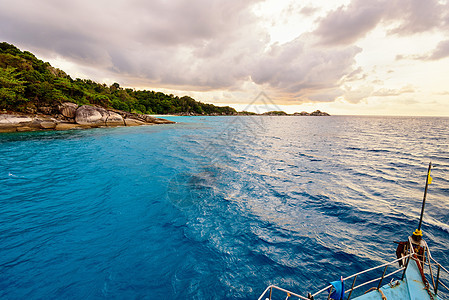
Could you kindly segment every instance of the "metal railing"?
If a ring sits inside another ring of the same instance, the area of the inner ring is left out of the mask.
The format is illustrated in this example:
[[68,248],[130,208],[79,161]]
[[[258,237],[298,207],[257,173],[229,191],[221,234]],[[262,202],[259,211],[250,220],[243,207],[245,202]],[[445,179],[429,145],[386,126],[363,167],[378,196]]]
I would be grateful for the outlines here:
[[[434,294],[437,295],[440,286],[444,287],[449,293],[449,287],[442,280],[440,276],[442,271],[449,275],[449,271],[439,263],[433,258],[428,247],[426,247],[427,259],[424,264],[429,266],[429,275],[431,279],[432,285],[434,290]],[[432,268],[432,266],[437,268],[436,272],[436,276],[434,275],[434,271]]]
[[[386,274],[387,267],[395,264],[399,261],[405,259],[409,259],[413,253],[408,254],[408,255],[390,262],[360,272],[349,276],[343,279],[343,281],[354,278],[352,284],[351,289],[344,292],[349,294],[347,299],[350,299],[352,292],[357,289],[366,285],[374,282],[379,281],[379,287],[384,279],[391,276],[406,269],[406,266],[400,268],[390,273]],[[292,296],[297,297],[303,300],[307,300],[312,299],[326,291],[333,288],[333,286],[329,285],[320,290],[313,294],[310,294],[306,297],[297,294],[293,292],[279,287],[275,285],[269,285],[265,290],[259,298],[259,300],[262,300],[269,290],[270,294],[268,298],[271,300],[273,289],[286,293],[287,299]],[[384,268],[382,276],[377,278],[372,279],[355,286],[357,276],[383,268]],[[329,295],[333,291],[331,289]]]
[[[406,269],[411,258],[418,263],[423,263],[429,266],[429,274],[433,287],[435,296],[437,295],[438,289],[441,286],[445,288],[449,291],[449,289],[447,285],[443,283],[440,277],[441,269],[449,275],[449,271],[446,269],[434,259],[432,257],[426,243],[424,241],[425,251],[420,260],[415,252],[412,241],[409,237],[408,246],[408,254],[385,264],[365,270],[342,279],[344,281],[348,280],[353,278],[351,288],[345,291],[345,294],[348,294],[347,300],[351,298],[353,291],[367,285],[378,281],[377,290],[379,290],[384,279],[402,271],[401,280],[404,279]],[[333,286],[329,285],[313,294],[309,293],[306,297],[274,285],[269,285],[257,300],[262,300],[266,295],[269,292],[267,299],[272,300],[273,291],[281,291],[285,296],[286,300],[292,297],[296,297],[302,300],[307,300],[314,299],[318,296],[329,290],[327,297],[329,300]],[[359,276],[366,273],[373,271],[383,269],[382,276],[363,282],[356,286],[356,281]],[[395,270],[387,274],[388,267],[392,266],[400,261],[402,261],[402,266]],[[437,268],[436,275],[435,277],[432,271],[432,266]]]
[[258,300],[262,300],[268,291],[270,292],[269,294],[269,298],[266,298],[271,300],[272,298],[273,289],[274,290],[278,290],[286,294],[286,298],[284,299],[287,299],[292,296],[297,297],[300,299],[304,300],[308,300],[311,298],[307,298],[297,294],[293,292],[279,287],[274,285],[269,285],[271,286],[268,286],[258,299]]

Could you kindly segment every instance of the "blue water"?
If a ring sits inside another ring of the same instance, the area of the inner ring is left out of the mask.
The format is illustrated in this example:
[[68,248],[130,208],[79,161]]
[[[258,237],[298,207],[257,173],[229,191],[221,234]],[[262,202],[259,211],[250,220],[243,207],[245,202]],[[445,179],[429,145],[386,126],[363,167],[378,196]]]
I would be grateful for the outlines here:
[[424,236],[431,248],[433,257],[449,267],[449,118],[377,117],[335,117],[172,117],[178,124],[140,127],[98,129],[79,131],[0,134],[0,299],[255,299],[271,283],[290,288],[305,295],[340,277],[394,259],[394,241],[403,240],[417,228],[428,161],[434,164],[423,226]]

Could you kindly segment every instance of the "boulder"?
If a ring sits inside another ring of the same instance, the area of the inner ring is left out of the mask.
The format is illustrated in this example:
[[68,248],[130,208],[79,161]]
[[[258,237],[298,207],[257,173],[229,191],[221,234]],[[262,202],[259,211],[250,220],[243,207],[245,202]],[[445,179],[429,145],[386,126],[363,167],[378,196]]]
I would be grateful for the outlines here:
[[29,128],[31,132],[33,130],[29,125],[33,122],[33,118],[23,115],[1,114],[0,115],[0,132],[17,132],[19,127],[26,127],[25,132],[27,128]]
[[4,133],[15,132],[17,131],[17,128],[14,126],[6,126],[0,125],[0,133]]
[[34,115],[15,113],[11,114],[7,113],[0,113],[0,132],[8,132],[46,130],[67,130],[76,128],[81,129],[109,126],[135,126],[155,124],[168,124],[176,122],[163,119],[156,118],[152,116],[132,113],[116,110],[107,110],[101,107],[85,105],[79,107],[73,103],[65,102],[58,107],[61,114],[54,115],[32,114]]
[[[123,116],[118,113],[111,111],[105,109],[101,107],[84,105],[79,107],[76,111],[75,122],[81,125],[86,125],[94,127],[103,126],[126,126]],[[131,126],[136,126],[135,124]]]
[[142,121],[134,119],[127,118],[123,120],[125,121],[124,122],[126,126],[138,126],[147,124],[149,124]]
[[40,125],[39,123],[41,129],[55,129],[56,125],[57,125],[56,122],[50,121],[42,121],[41,123],[40,121]]
[[107,118],[106,119],[105,124],[108,126],[125,126],[125,123],[123,118],[120,114],[110,111],[108,111],[109,114]]
[[65,117],[69,118],[74,119],[76,115],[76,111],[78,107],[78,105],[74,103],[69,102],[65,102],[60,105],[59,108],[60,113]]
[[0,124],[8,124],[10,125],[24,123],[32,122],[33,120],[31,117],[23,115],[18,115],[4,114],[0,114]]
[[153,119],[152,123],[157,124],[172,124],[176,123],[176,122],[164,119],[158,118],[154,118],[154,121]]
[[[76,123],[82,125],[97,126],[104,125],[106,120],[100,112],[97,107],[95,107],[87,105],[85,105],[78,107],[76,111],[75,120]],[[107,110],[101,109],[105,111]]]
[[101,115],[101,120],[103,123],[104,126],[106,122],[106,121],[108,118],[110,114],[110,111],[107,110],[101,107],[96,106],[94,107]]
[[55,130],[61,131],[62,130],[68,130],[76,128],[86,128],[78,124],[65,122],[61,122],[61,123],[56,124]]
[[[44,129],[41,127],[41,123],[46,121],[39,118],[34,118],[32,122],[24,124],[20,124],[22,125],[17,128],[23,127],[27,127],[26,128],[30,127],[34,130],[39,130]],[[25,131],[27,131],[26,129]],[[18,130],[19,132],[19,129]]]
[[24,126],[19,126],[21,127],[17,127],[16,130],[18,132],[27,132],[34,131],[38,130],[38,129],[34,127]]
[[145,120],[145,122],[151,123],[155,123],[154,122],[157,118],[154,117],[149,115],[141,115],[143,120]]

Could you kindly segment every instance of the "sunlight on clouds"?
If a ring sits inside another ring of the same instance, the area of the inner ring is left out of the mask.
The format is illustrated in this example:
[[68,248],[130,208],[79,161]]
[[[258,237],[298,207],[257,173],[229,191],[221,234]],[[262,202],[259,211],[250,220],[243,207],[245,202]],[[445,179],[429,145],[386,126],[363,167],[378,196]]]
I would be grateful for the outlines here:
[[349,0],[331,1],[333,2],[323,0],[315,1],[301,1],[301,2],[289,0],[267,0],[254,6],[253,11],[261,20],[261,24],[267,31],[270,35],[272,43],[285,43],[291,41],[304,33],[313,31],[317,25],[317,19],[324,17],[329,11],[337,8],[343,5],[347,5],[350,1]]
[[379,0],[372,2],[362,0],[316,1],[270,0],[226,0],[189,2],[184,0],[162,1],[121,0],[111,3],[104,0],[96,2],[81,0],[73,2],[56,2],[49,0],[37,0],[32,3],[25,0],[5,0],[0,3],[0,38],[24,50],[28,50],[74,77],[87,78],[109,85],[116,82],[125,87],[160,91],[180,96],[188,95],[202,102],[230,105],[242,110],[263,91],[279,106],[289,113],[320,109],[332,114],[429,115],[449,115],[448,95],[449,35],[448,1],[429,0],[425,2],[401,0]]

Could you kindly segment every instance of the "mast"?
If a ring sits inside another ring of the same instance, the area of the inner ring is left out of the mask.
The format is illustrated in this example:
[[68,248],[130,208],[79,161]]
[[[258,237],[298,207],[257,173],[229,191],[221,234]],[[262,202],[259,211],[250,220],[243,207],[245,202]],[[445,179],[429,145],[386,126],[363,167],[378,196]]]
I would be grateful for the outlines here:
[[422,232],[421,229],[423,217],[425,206],[426,197],[428,188],[428,185],[431,184],[432,180],[432,178],[430,175],[431,167],[431,163],[430,161],[427,173],[426,181],[422,205],[421,213],[418,227],[413,234],[413,237],[418,237],[419,235],[419,240],[422,236]]

